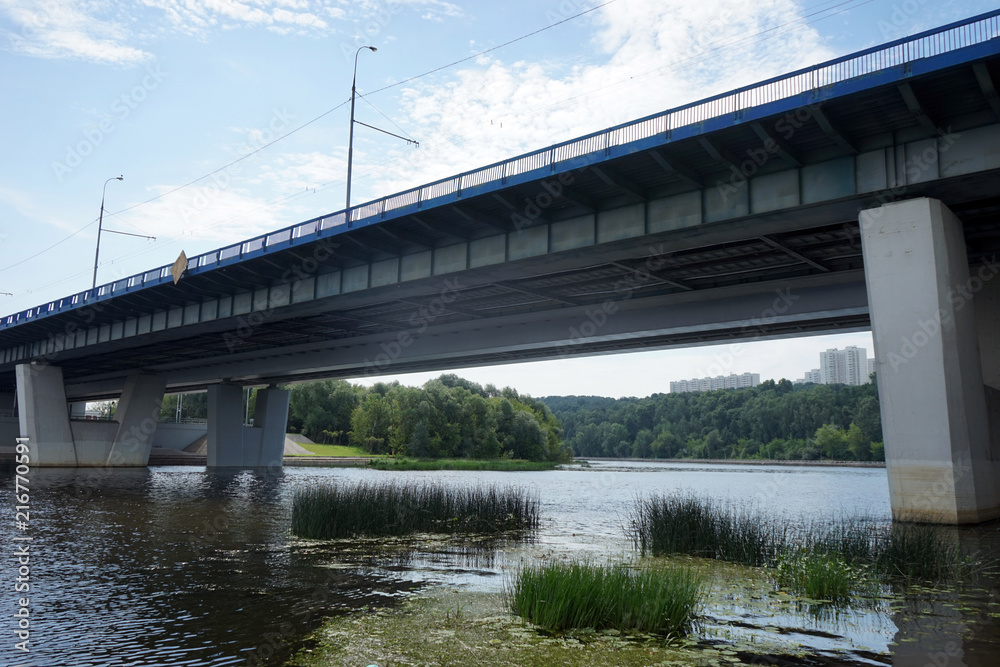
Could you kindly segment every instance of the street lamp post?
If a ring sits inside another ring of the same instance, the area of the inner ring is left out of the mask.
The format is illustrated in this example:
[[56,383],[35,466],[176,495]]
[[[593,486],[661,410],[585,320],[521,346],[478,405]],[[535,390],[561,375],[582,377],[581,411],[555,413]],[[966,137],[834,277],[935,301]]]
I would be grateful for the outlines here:
[[375,53],[378,50],[373,46],[362,46],[356,51],[354,65],[354,72],[352,82],[352,89],[350,119],[349,144],[347,171],[346,202],[345,212],[347,219],[346,221],[349,225],[350,221],[352,167],[353,151],[353,136],[356,90],[356,76],[358,56],[361,50],[368,49]]
[[93,276],[93,282],[92,289],[96,289],[96,282],[98,266],[100,246],[100,241],[102,229],[104,204],[105,200],[106,184],[112,180],[123,181],[123,175],[107,179],[104,184],[102,191],[102,198],[99,219],[99,227],[97,241],[97,248],[95,254],[95,260]]

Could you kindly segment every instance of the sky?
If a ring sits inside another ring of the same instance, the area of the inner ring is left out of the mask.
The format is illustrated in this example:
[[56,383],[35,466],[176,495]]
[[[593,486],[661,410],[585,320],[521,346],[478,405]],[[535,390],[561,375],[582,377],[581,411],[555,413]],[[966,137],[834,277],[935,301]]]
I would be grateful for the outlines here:
[[[103,194],[105,231],[102,236],[98,284],[171,263],[182,250],[190,256],[344,208],[351,80],[357,53],[357,120],[418,141],[419,147],[358,125],[355,134],[351,203],[359,203],[996,8],[998,3],[975,0],[699,0],[509,0],[504,3],[392,0],[0,0],[0,127],[4,127],[0,165],[0,314],[13,313],[90,287]],[[536,396],[567,394],[639,396],[668,391],[668,381],[734,372],[793,379],[818,366],[820,350],[854,344],[873,352],[870,332],[626,354],[454,371],[478,382],[508,385]],[[437,374],[414,374],[399,381],[418,384]]]

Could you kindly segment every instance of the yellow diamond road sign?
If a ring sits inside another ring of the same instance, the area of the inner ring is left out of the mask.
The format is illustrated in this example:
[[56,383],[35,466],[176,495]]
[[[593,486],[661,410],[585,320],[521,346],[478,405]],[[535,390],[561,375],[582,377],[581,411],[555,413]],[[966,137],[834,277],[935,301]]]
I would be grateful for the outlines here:
[[174,284],[176,285],[182,276],[186,269],[188,264],[186,254],[182,251],[177,259],[171,268],[171,276],[172,274]]

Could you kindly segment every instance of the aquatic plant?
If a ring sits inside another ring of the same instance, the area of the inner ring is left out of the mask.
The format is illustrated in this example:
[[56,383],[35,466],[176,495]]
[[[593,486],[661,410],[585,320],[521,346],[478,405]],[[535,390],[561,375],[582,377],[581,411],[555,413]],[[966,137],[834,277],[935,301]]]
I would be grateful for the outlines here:
[[661,555],[686,554],[734,562],[750,566],[762,566],[771,563],[784,548],[786,543],[786,528],[774,521],[765,521],[748,511],[698,498],[670,495],[637,499],[630,523],[629,530],[633,541],[643,554]]
[[459,533],[494,534],[509,531],[536,529],[540,514],[538,494],[514,487],[495,487],[451,488],[436,484],[398,484],[387,482],[359,482],[351,484],[336,484],[310,487],[298,490],[293,498],[291,532],[297,536],[315,539],[333,539],[356,536],[400,536],[415,533]]
[[863,518],[849,518],[811,524],[798,533],[790,532],[782,521],[705,499],[676,495],[637,498],[626,530],[641,553],[655,556],[681,554],[711,558],[753,566],[777,567],[785,583],[794,582],[809,598],[818,596],[806,591],[824,591],[818,598],[838,599],[853,576],[857,592],[859,583],[900,581],[947,582],[959,579],[984,568],[985,562],[962,550],[953,532],[945,527],[914,524],[877,522]]
[[681,567],[635,570],[624,564],[595,565],[584,562],[569,562],[529,566],[519,570],[505,588],[504,596],[507,607],[513,612],[531,622],[553,632],[581,629],[633,631],[676,636],[685,634],[690,628],[702,594],[703,580],[693,570]]
[[847,602],[856,594],[871,595],[878,585],[872,578],[867,567],[849,564],[840,554],[810,551],[801,549],[787,551],[779,555],[775,567],[775,576],[779,585],[807,598],[839,604]]
[[934,582],[955,580],[973,573],[984,565],[970,554],[964,553],[953,530],[945,527],[915,524],[893,523],[878,544],[875,566],[885,576],[904,579],[908,581],[917,580]]

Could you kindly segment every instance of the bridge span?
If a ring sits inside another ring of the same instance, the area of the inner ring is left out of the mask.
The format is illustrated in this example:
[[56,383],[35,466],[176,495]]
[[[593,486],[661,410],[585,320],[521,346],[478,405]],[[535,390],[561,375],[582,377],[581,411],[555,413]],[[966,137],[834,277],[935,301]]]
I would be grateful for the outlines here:
[[[316,378],[347,377],[844,331],[873,329],[893,511],[896,517],[965,524],[1000,517],[1000,285],[996,260],[1000,243],[1000,10],[860,52],[302,223],[195,257],[176,283],[168,265],[0,318],[0,406],[17,405],[17,419],[0,420],[0,436],[28,436],[34,462],[43,465],[146,465],[163,393],[209,389],[209,466],[280,465],[289,396],[277,384]],[[121,400],[114,423],[71,420],[66,403],[117,397]],[[242,426],[241,387],[261,385],[253,428]]]

